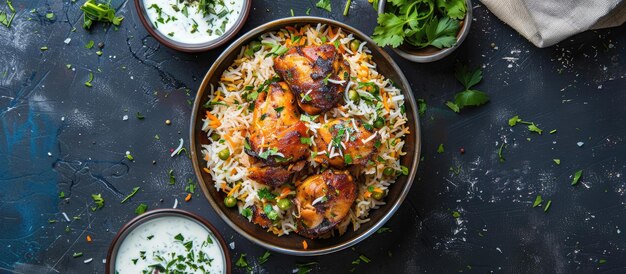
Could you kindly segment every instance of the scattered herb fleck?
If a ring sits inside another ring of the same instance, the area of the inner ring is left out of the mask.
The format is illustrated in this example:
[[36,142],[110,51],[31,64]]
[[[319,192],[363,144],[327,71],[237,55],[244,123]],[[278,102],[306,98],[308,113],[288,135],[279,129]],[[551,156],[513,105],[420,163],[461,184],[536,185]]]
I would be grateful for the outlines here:
[[144,213],[147,209],[148,206],[146,204],[142,203],[135,209],[135,214],[139,215]]
[[532,207],[534,208],[538,206],[543,202],[542,197],[541,195],[537,195]]
[[544,208],[544,212],[547,212],[549,209],[551,205],[551,202],[553,201],[549,200],[548,201],[545,206]]
[[124,203],[125,202],[135,195],[138,191],[141,188],[139,187],[134,187],[132,192],[123,199],[120,203]]
[[573,177],[572,183],[571,184],[572,186],[578,184],[583,172],[582,170],[577,170],[579,171],[576,171]]

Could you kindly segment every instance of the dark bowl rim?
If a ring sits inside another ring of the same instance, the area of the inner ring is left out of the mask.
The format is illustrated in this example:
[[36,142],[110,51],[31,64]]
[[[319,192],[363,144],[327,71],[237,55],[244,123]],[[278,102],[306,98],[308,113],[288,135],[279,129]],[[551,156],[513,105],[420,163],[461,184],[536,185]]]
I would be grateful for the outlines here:
[[226,273],[228,274],[232,273],[231,260],[229,251],[225,241],[217,229],[209,222],[207,220],[196,214],[185,210],[170,208],[163,208],[159,209],[150,210],[142,214],[135,217],[123,225],[119,230],[111,242],[107,253],[105,269],[105,273],[116,273],[111,269],[113,260],[113,254],[117,255],[117,250],[123,241],[122,236],[128,234],[131,228],[133,229],[142,223],[147,221],[165,216],[177,216],[195,220],[208,229],[218,241],[223,251],[226,267]]
[[[300,256],[312,256],[328,254],[348,248],[362,241],[371,235],[386,223],[401,205],[410,190],[416,174],[421,150],[421,132],[416,102],[410,85],[399,66],[395,62],[383,49],[377,46],[371,38],[360,31],[348,25],[331,19],[312,16],[297,16],[278,19],[268,22],[249,31],[230,44],[215,61],[205,75],[196,95],[191,115],[190,126],[190,153],[195,174],[206,198],[219,216],[226,223],[238,233],[254,243],[270,250],[284,254]],[[371,50],[376,50],[390,65],[401,80],[402,86],[407,88],[402,91],[406,101],[411,105],[412,113],[414,118],[415,136],[415,150],[406,184],[391,207],[380,220],[367,230],[357,232],[357,236],[349,240],[339,244],[315,250],[305,250],[286,248],[261,240],[241,229],[222,212],[216,202],[210,196],[209,191],[201,175],[202,169],[199,165],[196,149],[195,126],[204,93],[211,77],[216,71],[218,66],[231,54],[237,54],[244,41],[262,34],[277,26],[287,26],[304,23],[320,23],[339,27],[353,34],[359,39],[368,43]]]
[[146,14],[143,9],[143,0],[134,0],[135,5],[138,16],[142,24],[149,34],[159,42],[169,48],[179,51],[189,53],[198,53],[207,51],[221,46],[235,36],[243,26],[247,20],[251,7],[252,0],[239,0],[247,2],[242,7],[242,11],[239,15],[235,24],[223,35],[211,41],[200,44],[188,44],[194,46],[185,46],[185,44],[180,43],[176,43],[159,32],[153,29],[151,24],[146,18]]

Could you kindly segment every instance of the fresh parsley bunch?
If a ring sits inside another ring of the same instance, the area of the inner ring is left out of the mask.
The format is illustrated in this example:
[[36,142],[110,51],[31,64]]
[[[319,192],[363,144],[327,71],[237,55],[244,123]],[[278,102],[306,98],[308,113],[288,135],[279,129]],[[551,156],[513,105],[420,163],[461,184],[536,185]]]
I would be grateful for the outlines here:
[[452,47],[456,42],[456,35],[460,26],[460,20],[465,17],[467,9],[465,0],[388,0],[389,6],[386,13],[380,14],[377,20],[378,24],[374,31],[372,38],[379,46],[385,46],[389,45],[395,48],[406,42],[419,48],[423,48],[429,46],[433,46],[439,48]]

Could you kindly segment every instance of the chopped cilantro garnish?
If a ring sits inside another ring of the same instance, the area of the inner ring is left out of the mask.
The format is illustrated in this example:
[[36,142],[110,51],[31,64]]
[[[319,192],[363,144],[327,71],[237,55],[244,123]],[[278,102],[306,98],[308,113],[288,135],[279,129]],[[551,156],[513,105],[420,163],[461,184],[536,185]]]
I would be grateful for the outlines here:
[[252,210],[249,208],[244,208],[243,210],[242,208],[241,215],[247,218],[248,218],[252,216]]
[[259,198],[260,199],[272,200],[277,196],[271,192],[268,188],[263,188],[257,191],[257,194]]
[[542,197],[541,195],[537,195],[532,207],[533,207],[533,208],[538,206],[543,202]]
[[348,164],[352,164],[353,160],[351,156],[352,155],[346,154],[344,156],[344,163],[350,165]]
[[553,201],[549,200],[548,201],[545,206],[544,208],[544,212],[547,212],[551,205],[551,202]]
[[577,170],[579,171],[576,171],[573,177],[573,179],[571,185],[575,185],[578,184],[583,172],[582,170]]
[[300,142],[303,144],[312,145],[312,141],[310,137],[308,138],[304,137],[300,137]]
[[500,162],[504,162],[505,160],[505,159],[502,154],[505,144],[504,141],[500,146],[498,150],[498,154],[499,160]]
[[83,17],[84,21],[83,26],[85,29],[89,29],[92,25],[94,21],[98,21],[111,23],[116,26],[119,26],[124,18],[125,17],[119,16],[115,16],[115,9],[108,4],[103,3],[99,3],[95,0],[87,0],[80,8],[84,13]]
[[72,256],[75,258],[83,256],[83,253],[81,252],[74,252]]
[[183,242],[181,241],[184,241],[185,238],[184,237],[180,232],[179,234],[175,235],[174,238],[175,240],[179,241]]
[[62,199],[64,199],[66,196],[64,192],[62,190],[59,194],[59,198]]
[[87,80],[84,84],[86,85],[84,86],[91,87],[92,87],[92,82],[94,78],[94,76],[92,72],[90,72],[89,75],[88,82]]
[[139,215],[144,213],[146,210],[148,206],[145,204],[141,203],[135,210],[135,214]]
[[332,11],[331,6],[331,1],[329,0],[320,0],[316,3],[316,7],[323,9],[329,12],[331,12]]
[[95,44],[96,43],[92,40],[90,40],[85,46],[85,48],[89,49],[93,48],[93,47]]
[[284,106],[280,106],[273,109],[278,113],[280,113],[284,110]]
[[96,206],[91,208],[92,211],[96,211],[98,209],[102,208],[104,205],[104,200],[101,195],[102,194],[92,194],[91,196],[93,201],[95,202]]
[[456,219],[460,217],[461,216],[460,212],[456,211],[453,211],[452,214],[452,216]]
[[141,187],[134,187],[132,192],[123,199],[120,203],[124,203],[125,202],[137,193],[140,188]]
[[553,159],[554,163],[558,165],[560,165],[561,161],[560,159]]
[[367,257],[365,255],[361,254],[359,257],[359,259],[366,263],[369,263],[371,260]]
[[258,260],[259,264],[263,264],[268,261],[269,258],[271,254],[269,251],[265,251],[265,252],[261,257],[260,256]]
[[168,172],[169,180],[169,184],[172,185],[176,183],[176,178],[175,178],[173,169],[170,169]]
[[393,231],[390,228],[386,227],[382,227],[378,229],[377,232],[378,234],[385,233],[389,233]]
[[245,253],[241,253],[239,258],[236,262],[235,264],[237,267],[244,268],[248,266],[247,260],[246,259],[246,255]]
[[442,153],[444,152],[444,145],[442,144],[441,143],[438,147],[437,152],[441,154]]

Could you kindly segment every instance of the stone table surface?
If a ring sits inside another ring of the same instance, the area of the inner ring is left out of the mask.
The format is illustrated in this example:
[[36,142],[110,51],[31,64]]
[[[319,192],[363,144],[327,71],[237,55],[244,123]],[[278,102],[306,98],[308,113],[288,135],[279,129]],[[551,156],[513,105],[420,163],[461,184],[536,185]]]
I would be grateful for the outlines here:
[[[309,258],[272,254],[268,262],[260,265],[257,258],[266,251],[240,236],[217,216],[199,190],[189,202],[182,202],[179,207],[199,214],[214,224],[229,243],[234,242],[233,260],[245,252],[252,271],[262,273],[290,273],[297,263],[317,262],[311,273],[357,272],[362,273],[491,273],[626,273],[626,26],[586,32],[549,48],[537,49],[474,0],[474,18],[470,34],[458,50],[444,60],[428,64],[410,63],[389,51],[409,80],[416,98],[424,99],[428,107],[421,119],[423,152],[418,174],[406,201],[386,225],[392,232],[376,233],[354,247],[334,254]],[[144,202],[151,209],[172,207],[175,199],[183,201],[188,178],[196,180],[188,157],[168,157],[182,137],[187,145],[192,100],[203,76],[225,46],[204,54],[185,54],[168,49],[149,36],[138,19],[133,1],[112,0],[118,14],[126,17],[118,30],[97,23],[90,32],[82,29],[81,1],[13,1],[18,13],[10,29],[0,25],[0,272],[35,273],[103,273],[107,247],[121,226],[135,216],[134,207]],[[345,1],[333,1],[331,13],[314,7],[316,1],[278,1],[254,0],[251,15],[239,35],[263,23],[290,15],[290,8],[299,16],[311,7],[311,15],[340,20],[370,35],[376,23],[376,13],[365,0],[352,1],[349,17],[341,16]],[[456,62],[483,68],[484,80],[475,87],[489,94],[491,100],[487,105],[454,113],[444,105],[462,88],[453,75]],[[508,119],[517,115],[543,129],[542,135],[528,131],[525,125],[508,126]],[[93,193],[101,193],[105,200],[104,208],[91,212]],[[125,205],[119,201],[137,185],[142,190]],[[96,54],[97,48],[84,48],[90,40],[104,44],[102,57]],[[578,169],[583,171],[579,184],[571,186],[572,176]],[[351,264],[361,254],[371,259],[370,263]],[[178,183],[169,186],[168,172],[173,168]],[[544,197],[542,206],[532,208],[537,195]],[[94,76],[92,88],[84,86],[92,72]],[[84,252],[81,258],[72,258],[73,252]],[[126,151],[132,152],[134,162],[125,157]],[[142,120],[135,118],[137,111],[146,117]],[[544,213],[546,201],[551,201],[551,207]],[[438,154],[440,143],[446,148]],[[235,267],[234,272],[248,271]],[[63,191],[67,199],[58,198]]]

